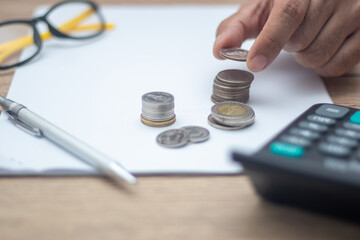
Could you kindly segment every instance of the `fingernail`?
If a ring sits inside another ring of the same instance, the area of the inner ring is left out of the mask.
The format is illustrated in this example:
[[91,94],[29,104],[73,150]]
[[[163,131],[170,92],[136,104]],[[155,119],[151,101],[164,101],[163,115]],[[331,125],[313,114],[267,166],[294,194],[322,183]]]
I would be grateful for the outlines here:
[[258,72],[264,69],[268,62],[267,58],[265,56],[261,55],[257,55],[249,61],[249,69],[255,72]]

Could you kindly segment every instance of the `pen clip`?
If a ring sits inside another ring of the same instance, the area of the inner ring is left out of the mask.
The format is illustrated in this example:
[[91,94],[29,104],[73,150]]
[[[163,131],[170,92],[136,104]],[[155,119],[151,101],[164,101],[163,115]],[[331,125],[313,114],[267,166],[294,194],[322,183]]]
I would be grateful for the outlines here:
[[7,115],[8,115],[8,119],[16,126],[28,133],[34,136],[38,137],[42,137],[42,133],[40,129],[38,128],[33,128],[29,126],[16,117],[12,112],[6,111]]

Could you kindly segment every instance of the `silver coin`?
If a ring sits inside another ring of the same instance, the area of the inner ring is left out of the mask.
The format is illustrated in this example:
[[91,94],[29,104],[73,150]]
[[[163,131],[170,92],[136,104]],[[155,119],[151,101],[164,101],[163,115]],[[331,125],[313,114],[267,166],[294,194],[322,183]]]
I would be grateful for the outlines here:
[[223,89],[215,88],[214,90],[214,94],[218,96],[231,97],[238,96],[240,97],[249,93],[249,90],[248,89],[235,91],[227,91]]
[[173,109],[166,111],[153,111],[149,109],[147,109],[143,107],[142,110],[142,116],[147,119],[153,121],[165,121],[170,119],[174,117],[175,114]]
[[142,97],[143,102],[145,103],[157,105],[162,104],[174,103],[174,97],[170,93],[162,92],[151,92],[144,94]]
[[140,115],[147,120],[151,121],[160,122],[166,121],[171,119],[174,118],[175,114],[163,116],[155,116],[155,117],[152,115],[147,115],[143,113]]
[[218,73],[216,77],[216,78],[222,82],[229,83],[235,83],[233,84],[240,83],[250,83],[253,81],[254,77],[255,76],[251,73],[250,72],[236,69],[228,69],[230,70],[225,70]]
[[[220,103],[229,101],[229,99],[225,99],[217,96],[216,95],[212,95],[211,97],[211,101],[216,104],[219,104]],[[246,103],[248,101],[249,97],[247,94],[246,96],[238,97],[240,98],[234,98],[230,100],[234,102]]]
[[161,145],[162,146],[170,148],[175,148],[184,146],[188,143],[190,139],[189,135],[185,130],[179,129],[171,129],[173,130],[168,130],[159,134],[156,139],[157,143]]
[[248,51],[237,47],[234,47],[230,48],[223,48],[219,51],[219,55],[224,58],[225,58],[232,60],[241,61],[246,61],[247,59]]
[[187,132],[188,132],[190,138],[190,142],[192,142],[196,143],[201,142],[208,140],[210,135],[209,131],[205,128],[197,126],[188,126],[180,128],[184,130]]
[[227,126],[220,124],[214,120],[213,116],[210,114],[208,117],[208,124],[213,127],[218,129],[225,130],[238,130],[244,128],[243,126],[236,126],[238,127],[231,126]]
[[231,84],[225,84],[222,82],[220,83],[219,81],[215,80],[214,79],[213,86],[214,88],[218,88],[225,89],[228,91],[231,90],[238,91],[236,90],[248,89],[250,88],[250,84],[237,85]]

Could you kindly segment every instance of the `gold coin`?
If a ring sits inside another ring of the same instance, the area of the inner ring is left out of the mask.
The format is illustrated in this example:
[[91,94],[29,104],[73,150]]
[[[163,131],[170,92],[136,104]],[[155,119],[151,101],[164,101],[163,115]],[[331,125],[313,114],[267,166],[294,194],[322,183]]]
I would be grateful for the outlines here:
[[171,125],[176,121],[176,116],[174,115],[175,116],[171,119],[166,121],[157,122],[148,120],[141,115],[141,122],[146,125],[148,126],[155,127],[163,127]]
[[226,104],[219,106],[217,109],[219,113],[228,116],[241,116],[245,114],[248,110],[244,107],[240,105],[236,104]]

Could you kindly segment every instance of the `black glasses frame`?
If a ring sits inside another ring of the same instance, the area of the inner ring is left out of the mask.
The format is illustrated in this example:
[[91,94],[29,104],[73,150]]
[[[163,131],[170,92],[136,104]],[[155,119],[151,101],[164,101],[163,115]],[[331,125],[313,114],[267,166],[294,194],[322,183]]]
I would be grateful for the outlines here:
[[[67,39],[80,40],[89,39],[98,36],[104,32],[106,27],[105,23],[105,19],[101,13],[97,4],[91,1],[74,0],[76,1],[66,1],[60,2],[52,6],[44,15],[28,20],[16,20],[1,22],[0,27],[5,25],[16,24],[21,24],[28,25],[32,28],[33,32],[33,39],[34,43],[37,47],[37,51],[30,57],[20,62],[11,65],[5,66],[0,66],[0,70],[4,70],[23,65],[30,61],[39,54],[42,48],[43,44],[40,34],[36,26],[37,22],[44,22],[47,26],[49,30],[52,35],[58,38],[63,38]],[[48,21],[47,19],[50,14],[59,7],[67,4],[71,4],[74,3],[86,3],[92,8],[99,18],[101,25],[99,31],[91,35],[82,37],[76,37],[65,34],[61,32]]]

